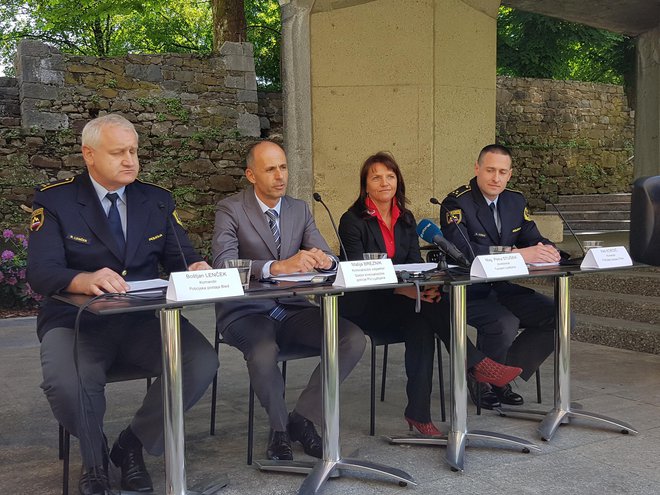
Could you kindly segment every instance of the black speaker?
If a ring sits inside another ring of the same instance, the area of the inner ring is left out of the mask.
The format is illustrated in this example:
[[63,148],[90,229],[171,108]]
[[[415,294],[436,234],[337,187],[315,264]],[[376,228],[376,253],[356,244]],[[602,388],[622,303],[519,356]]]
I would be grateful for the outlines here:
[[629,240],[631,257],[635,261],[660,267],[660,176],[639,178],[633,183],[631,206],[630,238]]

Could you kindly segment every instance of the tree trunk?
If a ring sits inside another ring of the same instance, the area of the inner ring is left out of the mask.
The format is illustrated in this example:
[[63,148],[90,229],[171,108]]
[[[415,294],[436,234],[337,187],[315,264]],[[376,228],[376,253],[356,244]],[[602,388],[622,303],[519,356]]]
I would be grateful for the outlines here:
[[213,49],[217,52],[225,41],[239,42],[246,40],[246,23],[244,7],[244,0],[211,0],[211,5],[213,17]]

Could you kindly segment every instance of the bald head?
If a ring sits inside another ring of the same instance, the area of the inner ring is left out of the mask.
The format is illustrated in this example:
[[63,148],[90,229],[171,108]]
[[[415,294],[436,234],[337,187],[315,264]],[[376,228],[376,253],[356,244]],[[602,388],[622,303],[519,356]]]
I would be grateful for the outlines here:
[[269,141],[260,141],[252,146],[249,150],[246,159],[246,166],[250,169],[254,169],[255,159],[265,153],[267,153],[270,151],[278,151],[284,154],[284,150],[277,144],[273,142]]
[[253,146],[249,151],[246,160],[246,178],[253,184],[256,195],[262,202],[272,208],[277,204],[281,197],[285,195],[288,181],[288,169],[286,156],[284,151],[278,144],[268,141],[262,141]]

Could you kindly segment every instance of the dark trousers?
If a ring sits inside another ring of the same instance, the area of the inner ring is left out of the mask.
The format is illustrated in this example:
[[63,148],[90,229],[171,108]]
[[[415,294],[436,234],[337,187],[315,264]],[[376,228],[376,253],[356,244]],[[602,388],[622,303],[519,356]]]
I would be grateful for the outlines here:
[[[321,350],[323,335],[323,323],[319,308],[314,307],[301,309],[295,306],[287,306],[287,317],[282,321],[277,321],[265,314],[251,314],[234,321],[224,331],[222,335],[225,341],[242,352],[247,363],[250,380],[256,395],[268,414],[271,428],[275,431],[286,431],[288,419],[288,413],[284,397],[284,384],[281,373],[277,365],[277,357],[280,350],[292,345],[301,345]],[[356,325],[340,317],[339,323],[338,340],[339,379],[341,383],[350,373],[362,356],[366,344],[363,332]],[[322,393],[320,364],[315,369],[310,377],[307,385],[300,395],[294,409],[298,413],[316,424],[322,424]]]
[[[43,377],[42,388],[50,404],[55,417],[70,433],[79,438],[83,466],[90,467],[102,464],[102,453],[105,447],[103,432],[103,420],[106,409],[105,385],[107,371],[115,365],[127,364],[138,367],[154,374],[161,374],[161,341],[159,320],[153,317],[138,319],[126,316],[112,319],[112,324],[106,324],[93,328],[81,328],[78,341],[79,382],[74,363],[74,331],[69,328],[53,328],[46,333],[41,344],[41,358]],[[181,318],[181,336],[183,392],[183,406],[186,411],[200,399],[215,375],[218,364],[217,356],[212,346],[204,336],[186,320]],[[131,429],[140,440],[148,453],[162,455],[164,448],[161,378],[157,378],[146,394],[142,404],[131,421]]]
[[[484,292],[484,287],[475,286],[479,293],[471,293],[472,288],[468,289],[467,304],[467,314],[468,324],[477,328],[480,348],[491,359],[508,365],[522,368],[521,378],[528,380],[554,349],[555,335],[555,306],[553,300],[528,288],[506,282],[493,283],[489,292]],[[571,327],[575,323],[571,316]]]
[[[405,367],[407,379],[406,390],[408,401],[404,414],[408,418],[425,423],[431,421],[430,408],[430,398],[432,390],[434,356],[435,352],[435,334],[438,334],[448,349],[450,341],[449,310],[448,299],[446,294],[441,302],[437,303],[422,302],[420,313],[415,313],[415,300],[405,296],[383,291],[374,291],[366,298],[362,298],[365,304],[362,314],[349,316],[368,334],[384,338],[391,337],[402,339],[405,343]],[[483,359],[484,355],[468,340],[467,365],[469,369]]]

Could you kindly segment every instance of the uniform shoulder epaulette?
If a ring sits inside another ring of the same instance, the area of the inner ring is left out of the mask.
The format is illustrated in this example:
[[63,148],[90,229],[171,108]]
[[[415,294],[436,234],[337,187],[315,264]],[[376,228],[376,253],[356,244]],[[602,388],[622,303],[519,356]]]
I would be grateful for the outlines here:
[[456,189],[448,194],[448,196],[455,197],[457,198],[471,190],[471,185],[467,184]]
[[160,189],[164,190],[170,193],[172,192],[172,191],[166,188],[155,183],[149,182],[138,178],[138,179],[135,180],[143,184],[153,186]]
[[505,190],[511,192],[516,193],[522,195],[524,195],[525,194],[521,191],[510,188],[507,187]]
[[38,186],[38,190],[41,192],[49,189],[71,183],[75,180],[75,176],[71,177],[57,181],[44,184]]

